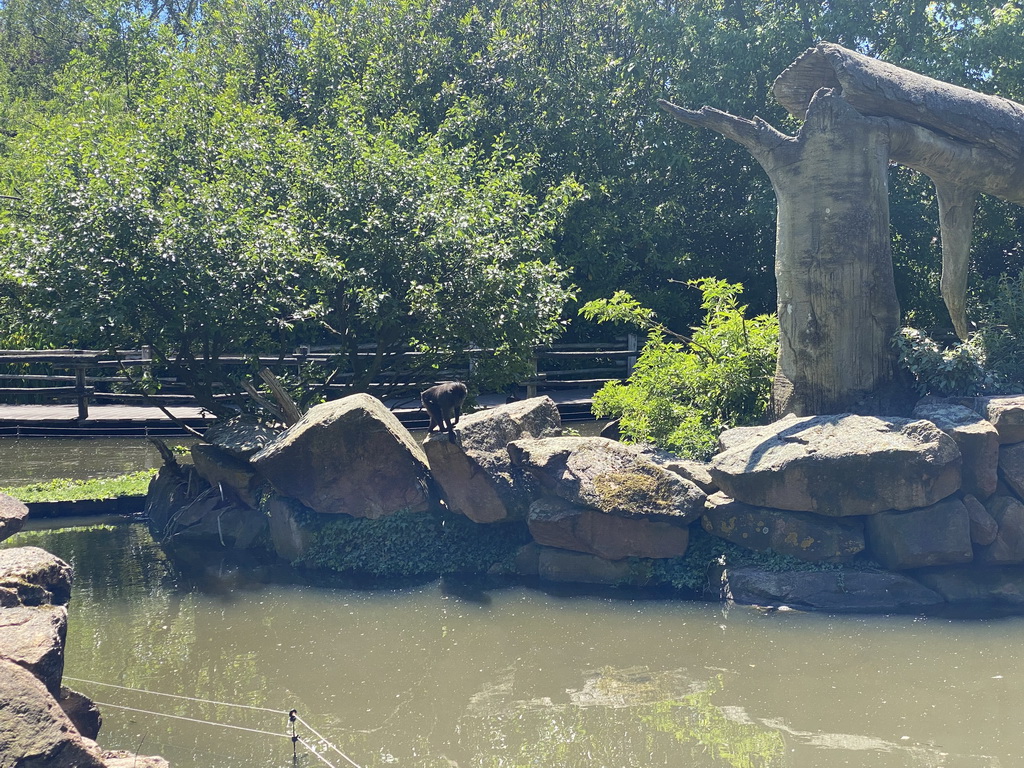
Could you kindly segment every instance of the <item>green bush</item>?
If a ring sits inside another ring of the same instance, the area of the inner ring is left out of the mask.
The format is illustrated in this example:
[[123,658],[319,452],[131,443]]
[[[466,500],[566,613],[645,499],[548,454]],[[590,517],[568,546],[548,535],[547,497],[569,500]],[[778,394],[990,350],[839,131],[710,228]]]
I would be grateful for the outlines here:
[[979,333],[966,340],[945,349],[922,331],[912,328],[902,328],[893,341],[899,352],[899,362],[913,376],[917,390],[922,395],[951,396],[970,396],[999,390],[1002,386],[999,377],[986,368],[986,352]]
[[593,409],[596,417],[620,418],[620,432],[627,442],[649,442],[683,456],[704,459],[714,452],[721,429],[758,422],[767,414],[778,347],[778,325],[776,317],[764,314],[748,320],[745,307],[737,302],[743,286],[710,277],[688,282],[702,292],[702,306],[706,313],[703,325],[693,330],[692,338],[676,334],[656,322],[653,313],[641,306],[627,294],[619,292],[612,299],[590,302],[580,310],[584,316],[602,322],[631,322],[649,331],[649,337],[627,383],[608,383],[595,396]]

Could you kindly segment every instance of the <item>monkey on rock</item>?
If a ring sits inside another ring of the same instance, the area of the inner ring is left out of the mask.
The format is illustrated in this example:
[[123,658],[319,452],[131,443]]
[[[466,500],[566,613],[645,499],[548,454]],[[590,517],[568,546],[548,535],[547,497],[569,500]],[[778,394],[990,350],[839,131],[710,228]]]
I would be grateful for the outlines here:
[[433,432],[435,427],[440,431],[447,431],[450,443],[456,443],[456,437],[454,427],[460,419],[462,405],[467,393],[467,388],[465,384],[460,382],[443,382],[421,392],[421,403],[430,416],[430,425],[428,431]]

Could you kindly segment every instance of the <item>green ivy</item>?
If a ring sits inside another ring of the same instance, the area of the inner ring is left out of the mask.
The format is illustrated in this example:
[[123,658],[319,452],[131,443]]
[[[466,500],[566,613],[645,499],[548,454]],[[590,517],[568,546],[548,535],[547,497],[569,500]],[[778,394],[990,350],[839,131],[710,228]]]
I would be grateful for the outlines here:
[[328,520],[318,517],[312,525],[314,529],[313,541],[306,554],[297,564],[341,572],[386,577],[432,576],[447,574],[484,574],[494,565],[508,561],[529,538],[525,525],[513,523],[480,525],[461,516],[430,512],[404,512],[376,520],[338,516]]

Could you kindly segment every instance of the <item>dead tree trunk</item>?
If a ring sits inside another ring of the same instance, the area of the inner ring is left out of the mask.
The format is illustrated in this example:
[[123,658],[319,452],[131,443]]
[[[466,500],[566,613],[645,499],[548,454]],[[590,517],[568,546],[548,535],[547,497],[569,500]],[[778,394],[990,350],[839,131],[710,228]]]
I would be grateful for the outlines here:
[[895,351],[890,340],[899,327],[900,313],[893,281],[886,168],[891,147],[888,122],[860,115],[832,90],[819,90],[808,106],[805,123],[796,137],[785,136],[760,119],[748,120],[708,108],[692,111],[662,102],[664,108],[684,123],[713,129],[745,146],[770,176],[778,204],[776,260],[780,346],[773,396],[775,413],[817,414],[849,411],[875,413],[893,409],[903,393],[896,379]]
[[863,115],[884,117],[889,123],[892,140],[891,159],[928,175],[936,185],[943,258],[941,292],[958,335],[966,340],[968,332],[965,303],[974,204],[979,191],[1024,205],[1024,106],[1002,98],[979,93],[914,73],[827,42],[809,49],[778,77],[773,87],[777,100],[795,116],[802,116],[819,88],[839,89],[845,101]]

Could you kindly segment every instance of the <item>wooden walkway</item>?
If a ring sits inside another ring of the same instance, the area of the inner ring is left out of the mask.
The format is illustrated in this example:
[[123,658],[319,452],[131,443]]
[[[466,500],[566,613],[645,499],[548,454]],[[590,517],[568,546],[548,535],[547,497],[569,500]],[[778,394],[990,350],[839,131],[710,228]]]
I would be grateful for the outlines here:
[[[0,404],[0,437],[115,437],[180,436],[185,432],[156,407],[140,406],[89,404],[87,419],[79,421],[77,404],[31,405]],[[592,390],[557,390],[545,393],[555,401],[564,421],[577,421],[591,419]],[[392,406],[394,414],[410,429],[427,429],[428,419],[418,403],[405,400]],[[204,409],[188,406],[171,406],[167,409],[189,426],[201,432],[212,423],[213,417]],[[505,402],[502,395],[485,395],[478,398],[478,405],[486,409]]]

